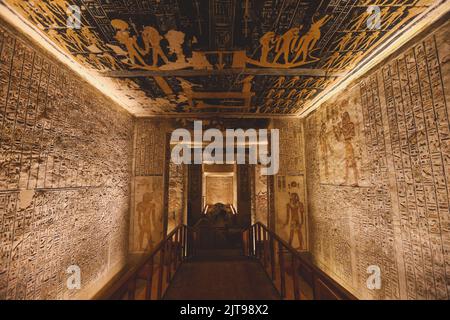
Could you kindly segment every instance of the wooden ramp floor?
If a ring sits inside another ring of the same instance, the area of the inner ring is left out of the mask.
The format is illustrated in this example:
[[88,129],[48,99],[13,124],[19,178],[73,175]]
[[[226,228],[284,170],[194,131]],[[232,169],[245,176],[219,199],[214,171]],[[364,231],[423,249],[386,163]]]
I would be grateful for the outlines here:
[[219,255],[207,255],[193,258],[182,264],[173,279],[164,296],[164,300],[276,300],[280,299],[279,295],[264,271],[259,262],[250,258],[236,255]]

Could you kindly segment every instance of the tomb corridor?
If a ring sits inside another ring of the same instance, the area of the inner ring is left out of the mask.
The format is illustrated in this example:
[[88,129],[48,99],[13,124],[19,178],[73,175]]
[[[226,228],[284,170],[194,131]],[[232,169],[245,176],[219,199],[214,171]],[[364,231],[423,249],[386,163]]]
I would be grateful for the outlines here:
[[450,0],[326,0],[320,1],[204,0],[182,1],[172,0],[114,1],[92,0],[31,1],[1,0],[0,5],[0,300],[417,300],[450,300],[450,36]]

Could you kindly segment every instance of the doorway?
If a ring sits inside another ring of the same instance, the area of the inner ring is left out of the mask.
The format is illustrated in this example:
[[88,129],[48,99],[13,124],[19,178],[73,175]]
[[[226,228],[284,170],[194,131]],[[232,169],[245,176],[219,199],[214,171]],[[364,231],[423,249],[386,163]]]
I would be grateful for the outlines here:
[[202,206],[204,213],[209,208],[217,204],[222,204],[230,208],[236,214],[237,200],[237,189],[236,168],[236,164],[204,164],[202,169]]

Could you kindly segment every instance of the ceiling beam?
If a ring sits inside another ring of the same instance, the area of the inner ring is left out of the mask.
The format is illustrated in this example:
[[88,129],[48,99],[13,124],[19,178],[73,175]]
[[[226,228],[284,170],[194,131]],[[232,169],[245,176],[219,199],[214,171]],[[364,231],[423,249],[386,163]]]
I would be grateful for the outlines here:
[[281,68],[250,68],[246,69],[236,68],[231,68],[229,69],[215,69],[211,70],[203,69],[193,69],[171,70],[126,70],[110,71],[99,73],[100,76],[115,78],[126,78],[149,77],[181,77],[202,76],[225,75],[239,75],[284,76],[312,76],[321,77],[325,76],[334,77],[339,77],[344,75],[344,73],[332,72],[327,72],[326,70],[318,69],[296,68],[291,69]]
[[285,114],[263,113],[234,112],[206,112],[184,113],[172,113],[174,112],[167,113],[149,114],[136,112],[135,117],[144,119],[163,118],[180,119],[184,118],[191,119],[213,118],[250,119],[269,119],[278,118],[283,119],[287,118],[292,119],[299,119],[297,115],[293,114]]

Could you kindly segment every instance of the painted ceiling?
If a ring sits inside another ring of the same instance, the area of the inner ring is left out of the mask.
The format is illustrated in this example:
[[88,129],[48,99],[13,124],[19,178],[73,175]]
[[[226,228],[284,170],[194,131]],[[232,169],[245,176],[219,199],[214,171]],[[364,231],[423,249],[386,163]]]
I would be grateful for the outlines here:
[[[377,46],[433,4],[433,0],[177,0],[2,0],[16,13],[38,28],[62,51],[85,67],[113,80],[116,90],[124,95],[134,107],[130,111],[140,116],[164,114],[244,114],[289,115],[298,114],[312,98],[332,86]],[[68,19],[73,22],[74,5],[81,9],[80,29],[67,24]],[[368,7],[376,4],[380,10],[381,21],[378,25]]]

